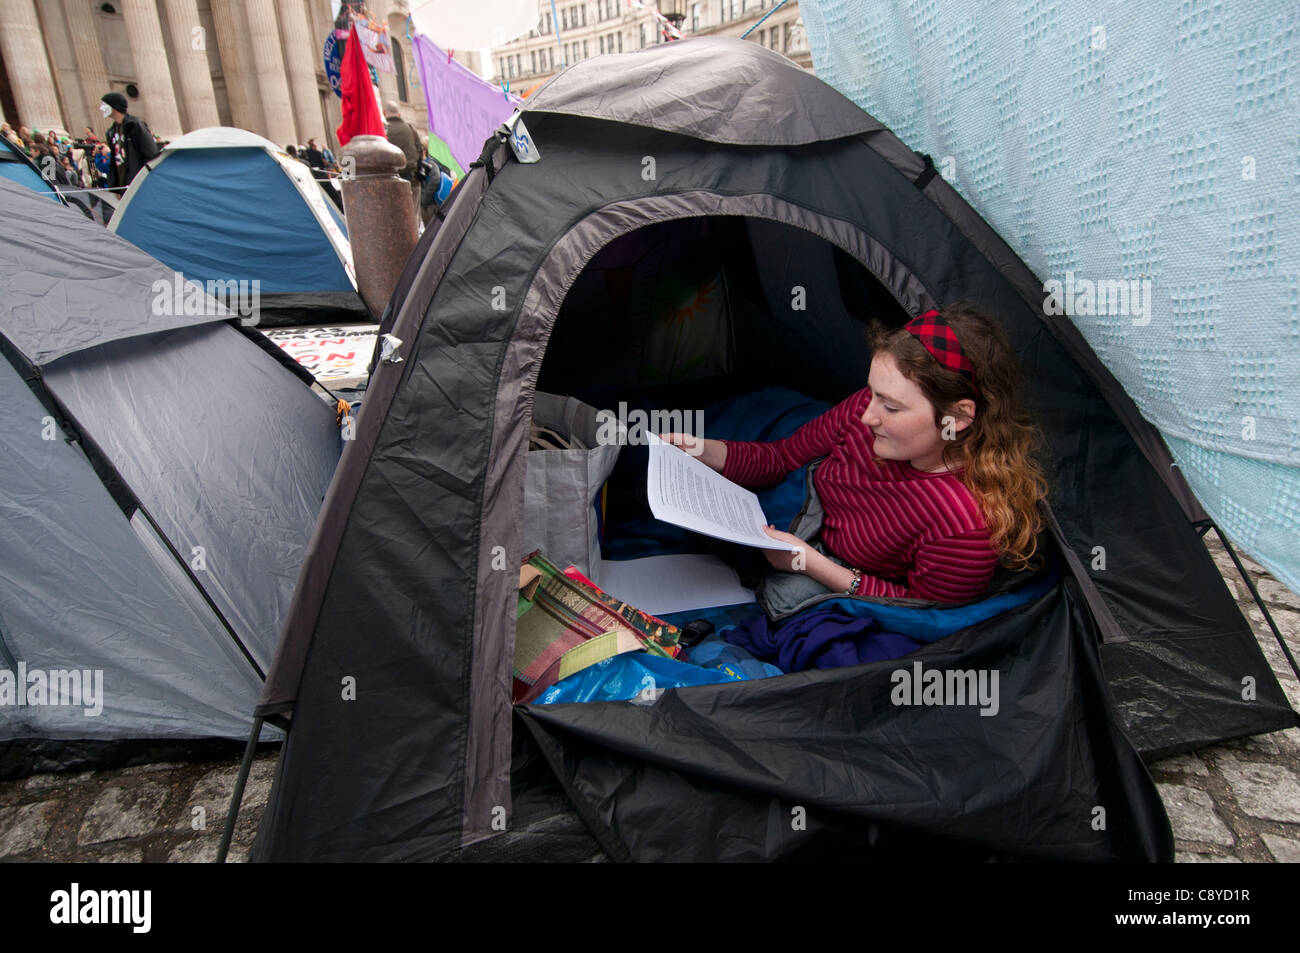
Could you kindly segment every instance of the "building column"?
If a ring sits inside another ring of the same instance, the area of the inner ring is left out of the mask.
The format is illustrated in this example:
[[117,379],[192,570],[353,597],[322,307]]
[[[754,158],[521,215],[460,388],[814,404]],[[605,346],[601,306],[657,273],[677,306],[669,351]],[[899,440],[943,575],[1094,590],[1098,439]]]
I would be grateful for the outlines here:
[[20,124],[32,129],[62,129],[63,123],[52,71],[48,60],[39,22],[33,0],[5,0],[0,6],[0,46],[9,75],[18,115],[9,121],[16,127]]
[[74,52],[76,66],[85,101],[91,113],[81,121],[102,135],[108,124],[100,116],[98,103],[100,99],[110,88],[105,66],[100,48],[93,10],[90,4],[72,2],[63,4],[67,28]]
[[320,52],[313,56],[314,41],[303,0],[280,0],[279,7],[286,65],[293,97],[294,113],[300,142],[305,143],[308,138],[314,138],[319,145],[325,142],[325,130],[316,78],[315,61]]
[[242,57],[239,19],[233,5],[237,0],[211,0],[211,6],[217,38],[222,74],[231,108],[231,121],[234,126],[256,132],[261,131],[260,104],[256,106],[251,102],[245,79],[248,74],[248,66]]
[[248,33],[252,46],[254,63],[253,67],[262,103],[267,138],[271,139],[282,149],[289,144],[296,144],[298,140],[293,116],[292,103],[280,42],[275,5],[269,0],[246,0]]
[[180,89],[187,130],[216,126],[220,124],[206,50],[194,48],[194,28],[201,26],[196,0],[164,0],[171,37],[178,84]]
[[179,137],[183,130],[172,85],[169,65],[156,6],[152,0],[119,0],[143,103],[137,114],[148,123],[151,131],[167,141]]

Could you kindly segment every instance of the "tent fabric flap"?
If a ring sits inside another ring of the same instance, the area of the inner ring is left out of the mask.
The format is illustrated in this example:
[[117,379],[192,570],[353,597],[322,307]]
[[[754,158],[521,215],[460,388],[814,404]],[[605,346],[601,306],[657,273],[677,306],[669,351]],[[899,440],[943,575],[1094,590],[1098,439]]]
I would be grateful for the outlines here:
[[[525,101],[523,114],[558,113],[630,123],[716,143],[755,146],[795,146],[862,134],[884,128],[848,99],[782,55],[751,43],[744,50],[732,39],[701,37],[646,48],[620,57],[620,70],[611,74],[599,68],[597,57],[592,68],[565,70]],[[674,78],[671,82],[660,81],[666,73]]]
[[[0,746],[22,739],[243,738],[260,681],[205,604],[187,594],[135,521],[127,522],[78,447],[58,432],[44,440],[46,410],[9,365],[0,361],[0,401],[7,410],[0,417],[0,655],[0,667],[15,673],[20,662],[28,672],[91,674],[80,695],[84,705],[7,705],[0,709]],[[103,688],[96,700],[86,696],[90,683]],[[83,712],[102,705],[93,717]]]
[[[652,704],[606,703],[524,706],[520,711],[583,816],[613,855],[639,861],[721,861],[846,858],[873,848],[886,853],[904,829],[914,851],[918,835],[988,856],[1084,861],[1160,862],[1173,860],[1173,837],[1155,788],[1111,713],[1089,629],[1073,581],[1028,604],[966,629],[899,660],[749,682],[669,690]],[[932,672],[945,688],[930,692]],[[952,685],[971,687],[970,694],[953,694]]]
[[68,354],[105,343],[158,331],[225,320],[225,316],[206,309],[205,314],[186,314],[184,302],[187,291],[174,272],[129,242],[109,235],[102,226],[69,209],[51,208],[46,198],[12,182],[0,181],[0,284],[7,293],[0,297],[0,331],[31,363],[40,366]]
[[121,342],[65,358],[46,370],[45,384],[93,438],[162,529],[172,545],[195,569],[195,576],[237,632],[263,672],[269,666],[310,531],[339,455],[338,433],[331,408],[232,326],[220,326],[155,334],[143,347],[134,342]]

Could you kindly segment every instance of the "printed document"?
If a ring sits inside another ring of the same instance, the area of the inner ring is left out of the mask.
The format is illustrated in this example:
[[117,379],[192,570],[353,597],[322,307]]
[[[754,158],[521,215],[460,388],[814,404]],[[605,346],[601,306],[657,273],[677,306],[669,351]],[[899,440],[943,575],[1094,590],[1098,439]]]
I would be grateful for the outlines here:
[[656,518],[702,534],[756,548],[797,552],[801,547],[768,537],[764,531],[767,521],[755,493],[733,483],[681,449],[665,443],[649,432],[649,453],[648,498],[652,513]]

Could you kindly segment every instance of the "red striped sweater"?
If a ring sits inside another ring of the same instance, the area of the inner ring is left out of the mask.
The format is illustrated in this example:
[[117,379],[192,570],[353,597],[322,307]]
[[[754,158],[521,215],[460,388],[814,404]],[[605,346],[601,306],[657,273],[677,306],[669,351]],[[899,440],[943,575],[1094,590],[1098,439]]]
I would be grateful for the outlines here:
[[974,497],[952,472],[926,473],[904,461],[873,461],[874,433],[860,420],[872,396],[866,387],[783,440],[768,443],[728,441],[723,476],[742,485],[760,487],[776,484],[785,474],[825,456],[813,479],[826,516],[820,537],[832,552],[863,572],[859,595],[964,602],[978,598],[987,586],[998,563],[987,526]]

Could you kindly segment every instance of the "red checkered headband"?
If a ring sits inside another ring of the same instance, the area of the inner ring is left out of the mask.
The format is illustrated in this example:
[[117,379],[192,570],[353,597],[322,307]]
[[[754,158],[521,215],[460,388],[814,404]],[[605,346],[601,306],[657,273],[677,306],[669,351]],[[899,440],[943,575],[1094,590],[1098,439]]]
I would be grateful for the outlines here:
[[976,383],[973,363],[962,350],[955,331],[939,314],[937,310],[931,309],[910,321],[905,327],[944,368],[966,377],[978,398],[979,389]]

